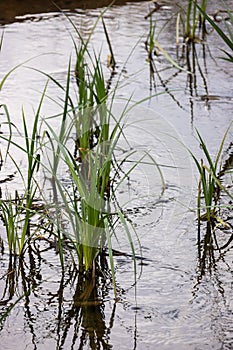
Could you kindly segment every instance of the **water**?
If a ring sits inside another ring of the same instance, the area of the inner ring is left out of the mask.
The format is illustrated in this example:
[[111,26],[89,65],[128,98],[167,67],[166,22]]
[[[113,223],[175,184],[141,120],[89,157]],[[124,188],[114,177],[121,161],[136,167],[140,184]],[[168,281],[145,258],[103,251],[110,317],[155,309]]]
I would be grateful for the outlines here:
[[[145,44],[150,21],[144,18],[154,6],[148,2],[123,2],[106,11],[105,20],[117,63],[117,74],[113,77],[112,86],[116,83],[124,67],[117,98],[129,98],[133,92],[133,100],[138,101],[156,93],[154,98],[145,101],[128,116],[126,133],[127,138],[139,157],[145,151],[150,151],[158,163],[173,166],[177,169],[163,168],[167,188],[161,197],[161,179],[156,171],[141,165],[131,177],[130,192],[126,182],[118,193],[127,213],[136,226],[136,231],[140,238],[144,260],[137,260],[137,287],[135,293],[132,257],[125,255],[115,256],[117,285],[119,300],[115,305],[110,279],[100,281],[95,304],[79,303],[80,284],[68,256],[66,261],[67,271],[63,277],[59,267],[59,259],[54,250],[49,249],[49,242],[40,242],[44,250],[40,257],[36,252],[39,242],[36,241],[32,253],[33,261],[25,267],[24,286],[20,273],[18,285],[8,289],[15,292],[5,305],[0,304],[2,312],[13,302],[17,302],[1,327],[1,349],[111,349],[153,349],[176,350],[231,349],[233,345],[232,312],[232,244],[220,254],[216,251],[205,258],[198,258],[196,214],[188,209],[194,207],[198,176],[187,152],[180,142],[182,142],[200,157],[202,153],[195,136],[195,127],[200,131],[212,154],[216,153],[224,133],[232,118],[233,85],[231,65],[217,57],[223,55],[219,49],[224,46],[216,34],[212,33],[208,36],[207,45],[196,44],[196,80],[191,80],[187,72],[176,70],[161,54],[154,58],[159,75],[155,74],[155,89],[150,81],[150,73]],[[63,15],[44,8],[33,11],[20,9],[20,18],[4,20],[4,39],[1,55],[1,76],[18,64],[31,60],[13,72],[1,90],[1,103],[6,103],[15,125],[22,130],[21,109],[23,104],[29,125],[33,118],[33,109],[37,106],[47,78],[26,66],[33,67],[52,75],[61,82],[65,82],[69,56],[74,50],[70,34],[72,27]],[[177,9],[171,3],[164,1],[161,8],[152,16],[156,21],[156,35],[171,17],[158,38],[163,48],[176,60],[176,51],[174,29]],[[79,6],[71,2],[69,15],[86,39],[91,31],[103,4]],[[107,65],[108,48],[101,23],[99,23],[90,42],[98,53],[101,48],[106,77],[110,74]],[[59,109],[53,101],[47,99],[43,109],[43,116],[55,114]],[[119,227],[120,247],[114,242],[115,249],[125,252],[131,251]],[[1,180],[13,172],[10,162],[5,164],[1,172]],[[60,90],[50,83],[47,94],[56,98],[60,95]],[[3,255],[0,261],[2,276],[7,272],[7,256]],[[5,300],[4,292],[5,278],[0,283],[1,298]],[[9,181],[1,185],[2,194],[9,188]],[[211,1],[209,10],[212,14],[216,8],[215,1]],[[181,43],[179,50],[180,64],[184,62]],[[17,175],[10,188],[18,188]],[[227,237],[219,231],[220,241],[225,242]],[[232,140],[232,129],[226,143],[226,148]],[[30,294],[19,298],[30,286]],[[232,219],[231,210],[225,212],[225,216]],[[122,108],[122,102],[118,102],[116,109]],[[205,270],[200,266],[206,260]],[[157,94],[168,89],[169,93]],[[1,130],[5,132],[6,126],[2,125]],[[203,223],[202,234],[206,230]],[[226,160],[230,151],[224,155]],[[231,176],[227,181],[231,185]]]

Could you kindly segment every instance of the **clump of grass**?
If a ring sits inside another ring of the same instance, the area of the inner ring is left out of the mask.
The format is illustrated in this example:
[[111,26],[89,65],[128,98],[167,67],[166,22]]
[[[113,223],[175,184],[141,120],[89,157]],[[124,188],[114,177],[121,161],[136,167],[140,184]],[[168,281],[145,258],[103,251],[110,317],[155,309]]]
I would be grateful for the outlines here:
[[[219,201],[221,191],[228,195],[232,200],[233,197],[226,188],[222,185],[220,180],[221,172],[221,157],[223,149],[224,144],[228,133],[232,124],[232,122],[227,129],[220,144],[217,154],[215,158],[213,158],[207,148],[206,144],[198,131],[197,132],[198,137],[200,144],[205,156],[205,160],[201,159],[200,163],[195,155],[191,153],[197,167],[200,177],[198,188],[197,205],[197,214],[199,226],[201,221],[207,221],[209,228],[211,228],[210,224],[216,221],[223,223],[223,222],[217,215],[217,210],[219,207],[218,201]],[[203,197],[204,205],[202,205],[202,195]],[[205,209],[204,213],[203,214],[202,209]]]
[[[205,17],[204,17],[198,13],[198,8],[201,8],[204,13],[206,10],[207,5],[208,1],[206,0],[202,0],[200,5],[198,5],[196,1],[191,0],[187,0],[187,8],[185,11],[185,19],[183,20],[182,16],[179,14],[177,18],[178,23],[177,24],[177,31],[179,27],[179,20],[183,21],[184,31],[183,29],[184,34],[184,38],[186,42],[189,42],[197,40],[197,34],[196,36],[197,29],[202,31],[202,39],[203,39],[206,32],[205,27]],[[177,34],[177,38],[179,36],[178,32]]]
[[[9,251],[22,257],[26,248],[26,243],[30,236],[30,220],[34,212],[32,208],[38,189],[38,185],[35,179],[35,174],[39,171],[40,161],[40,153],[37,134],[39,127],[39,120],[40,112],[45,92],[44,90],[37,110],[35,116],[31,136],[29,132],[24,111],[22,111],[23,129],[23,139],[25,143],[25,147],[16,142],[12,138],[12,125],[8,111],[5,107],[7,118],[7,123],[9,127],[9,137],[6,137],[4,134],[0,135],[1,139],[7,142],[6,157],[10,157],[21,178],[24,185],[24,192],[20,195],[16,192],[14,200],[10,197],[5,200],[0,199],[0,206],[2,210],[4,221],[6,227]],[[10,153],[10,147],[15,147],[25,155],[27,160],[26,175],[17,160]]]
[[[9,251],[23,257],[26,249],[41,226],[37,225],[35,230],[31,232],[32,227],[31,222],[34,213],[33,204],[39,193],[42,197],[48,212],[46,217],[52,228],[49,233],[55,237],[57,251],[59,255],[62,269],[65,270],[65,254],[67,250],[77,253],[77,257],[80,274],[90,281],[89,285],[93,286],[97,273],[103,273],[101,266],[108,252],[114,287],[116,293],[113,255],[111,239],[115,232],[115,226],[119,221],[124,229],[134,261],[135,277],[136,279],[136,261],[134,244],[127,221],[116,197],[119,186],[130,174],[145,157],[133,162],[120,180],[121,165],[135,152],[123,153],[125,158],[118,161],[115,154],[120,138],[124,136],[124,118],[128,111],[139,104],[139,101],[130,107],[131,99],[127,101],[123,110],[116,116],[113,112],[117,86],[110,91],[103,72],[100,55],[89,50],[89,41],[96,25],[85,43],[78,30],[70,20],[78,37],[78,43],[73,39],[76,52],[74,74],[72,74],[71,57],[69,61],[65,87],[50,75],[42,72],[48,79],[50,83],[55,84],[63,95],[60,114],[56,116],[41,118],[41,108],[46,93],[47,83],[44,90],[35,116],[31,134],[27,125],[26,118],[23,111],[23,134],[24,146],[12,139],[12,124],[8,112],[7,117],[10,133],[9,139],[1,134],[2,140],[8,141],[7,156],[11,158],[24,184],[24,192],[14,202],[11,197],[6,201],[0,201],[5,223],[7,227]],[[53,196],[52,200],[46,198],[39,184],[38,175],[42,175],[42,169],[50,180]],[[10,153],[11,147],[16,147],[27,160],[27,171],[26,176],[18,163]],[[152,165],[156,166],[164,183],[161,171],[152,157],[146,151],[144,156],[149,156]],[[112,59],[115,61],[104,21],[103,24]],[[73,84],[75,91],[70,91]]]
[[[68,238],[77,252],[78,256],[80,270],[84,269],[87,274],[95,274],[98,258],[103,254],[105,245],[107,244],[112,267],[113,263],[112,258],[109,232],[113,228],[112,219],[118,213],[112,214],[110,198],[114,196],[111,181],[111,173],[113,169],[115,159],[114,154],[118,141],[123,131],[123,127],[119,124],[123,118],[124,113],[116,120],[105,102],[99,106],[97,105],[82,111],[82,117],[79,112],[70,123],[68,130],[76,129],[76,123],[79,123],[80,130],[85,130],[84,140],[88,143],[88,147],[79,147],[83,144],[82,135],[78,134],[78,157],[73,154],[70,149],[70,140],[67,138],[65,143],[61,141],[51,126],[46,121],[49,137],[49,141],[47,147],[53,142],[52,150],[59,148],[59,159],[60,165],[65,165],[70,175],[71,184],[69,188],[61,182],[56,172],[51,167],[50,171],[54,179],[58,194],[61,199],[61,203],[57,202],[57,217],[59,212],[63,219],[57,222],[57,232],[60,232],[59,241],[64,237]],[[82,118],[85,114],[87,118],[92,118],[88,125],[92,125],[91,133],[88,129],[89,137],[86,141],[87,132],[85,128],[81,123],[86,123],[86,120]],[[95,142],[93,142],[93,126],[99,133],[95,132]],[[68,226],[64,227],[63,222],[69,222]],[[108,231],[106,228],[106,222],[109,226]],[[74,145],[77,147],[77,138]],[[62,257],[62,250],[60,249],[61,259]],[[112,275],[115,273],[112,268]]]
[[[80,270],[91,271],[95,269],[95,260],[98,254],[98,249],[102,244],[104,232],[104,225],[105,199],[109,197],[111,163],[112,159],[110,142],[111,136],[110,132],[109,119],[110,114],[107,110],[106,102],[108,94],[99,56],[94,53],[94,58],[90,54],[88,48],[90,37],[84,42],[76,28],[75,29],[81,42],[79,49],[75,42],[76,58],[75,72],[77,91],[77,102],[73,103],[70,98],[70,63],[68,71],[61,127],[58,136],[50,125],[46,122],[48,130],[47,134],[51,150],[51,154],[54,160],[49,162],[52,166],[49,170],[52,175],[57,192],[62,199],[63,218],[68,218],[72,234],[68,235],[78,254]],[[63,162],[69,171],[72,183],[72,188],[70,192],[65,189],[58,178],[58,165]],[[59,234],[60,259],[63,261],[62,246],[61,242],[63,237],[67,237],[61,221],[57,219],[57,230]],[[76,132],[74,154],[69,149],[70,136],[74,128]],[[57,218],[61,211],[57,205]],[[87,57],[91,63],[87,64]],[[60,84],[53,79],[54,83]]]
[[18,224],[19,226],[19,217],[21,213],[22,203],[16,191],[14,200],[11,196],[5,200],[1,200],[0,203],[1,214],[3,222],[6,228],[7,241],[7,245],[9,252],[10,255],[15,255],[15,257],[18,253],[18,246],[20,245],[19,240],[20,242],[19,232],[18,234],[19,229]]

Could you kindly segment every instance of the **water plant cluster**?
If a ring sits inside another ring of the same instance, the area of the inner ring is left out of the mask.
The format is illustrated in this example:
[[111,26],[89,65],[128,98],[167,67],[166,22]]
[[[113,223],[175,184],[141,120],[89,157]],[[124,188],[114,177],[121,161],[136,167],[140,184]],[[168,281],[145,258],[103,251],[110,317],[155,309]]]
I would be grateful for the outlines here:
[[[107,256],[109,260],[112,281],[115,289],[115,281],[112,244],[112,236],[115,232],[115,226],[120,223],[128,240],[132,256],[135,256],[134,245],[129,226],[117,198],[117,189],[138,164],[136,160],[127,170],[127,174],[121,171],[122,164],[128,161],[133,152],[119,151],[119,160],[116,155],[119,140],[124,137],[124,119],[128,109],[133,107],[130,101],[126,102],[122,111],[117,116],[113,112],[116,88],[109,92],[109,82],[104,75],[100,56],[90,51],[88,45],[97,22],[85,43],[71,20],[67,17],[76,32],[77,39],[73,38],[75,53],[75,64],[73,70],[71,59],[69,61],[65,86],[51,76],[40,71],[48,79],[33,119],[32,128],[28,126],[27,117],[23,109],[22,114],[23,132],[19,131],[13,124],[6,105],[1,106],[5,115],[8,132],[1,135],[1,140],[5,146],[4,155],[4,162],[11,161],[21,182],[21,188],[2,195],[0,203],[1,217],[5,227],[5,234],[1,234],[2,252],[8,251],[11,266],[24,259],[34,241],[46,241],[53,247],[59,256],[62,270],[65,270],[65,257],[68,251],[74,258],[80,273],[87,279],[94,288],[96,276],[106,272]],[[54,116],[42,117],[42,110],[44,99],[49,97],[47,93],[48,84],[54,84],[63,95],[62,101],[56,102],[61,108],[61,112]],[[111,55],[110,78],[114,75],[114,58],[106,27],[103,23]],[[23,164],[14,157],[15,152],[23,158]],[[2,80],[1,89],[10,72]],[[19,136],[20,142],[16,141]],[[86,298],[90,297],[88,292]]]
[[[153,14],[160,10],[160,6],[156,5],[145,18],[149,21],[149,28],[145,46],[148,56],[148,61],[150,69],[150,88],[154,87],[156,90],[156,76],[165,90],[172,98],[181,109],[182,107],[181,102],[177,100],[165,81],[162,78],[156,64],[157,56],[162,55],[178,70],[167,81],[172,80],[173,77],[181,72],[186,72],[187,76],[187,86],[191,97],[190,102],[190,112],[193,123],[193,103],[192,98],[197,98],[199,94],[197,87],[200,85],[197,79],[201,79],[202,86],[206,94],[202,97],[206,103],[206,107],[209,108],[210,95],[208,90],[207,79],[205,75],[205,70],[206,64],[205,60],[208,36],[213,30],[226,45],[227,50],[220,50],[225,54],[219,58],[232,62],[233,42],[233,34],[232,30],[233,18],[231,10],[223,0],[221,3],[223,10],[217,12],[214,16],[208,15],[208,1],[204,0],[200,1],[189,0],[178,5],[178,10],[174,15],[176,19],[175,37],[176,53],[176,58],[172,57],[163,47],[159,39],[160,34],[162,31],[156,34],[156,20],[153,20]],[[231,208],[232,193],[223,184],[222,177],[224,173],[222,160],[224,147],[226,147],[226,141],[232,126],[231,122],[224,135],[216,156],[211,155],[207,145],[202,137],[200,132],[196,129],[197,139],[203,152],[203,157],[199,160],[197,154],[189,150],[195,164],[200,177],[198,186],[197,199],[198,243],[200,249],[202,244],[201,235],[201,223],[207,222],[206,234],[204,234],[204,250],[206,253],[206,247],[215,247],[219,249],[218,239],[215,233],[218,228],[221,228],[227,232],[227,242],[224,246],[224,248],[228,247],[232,240],[231,227],[221,218],[221,208]],[[198,56],[198,51],[197,47],[202,47],[202,53],[204,60],[204,67],[201,66]],[[221,195],[226,196],[230,202],[220,205]],[[216,21],[218,14],[220,19]],[[164,26],[168,25],[169,21]]]
[[[149,29],[147,38],[145,42],[146,50],[148,54],[148,59],[150,70],[150,88],[156,87],[155,78],[155,73],[166,90],[171,96],[175,100],[175,98],[169,90],[164,82],[163,82],[155,63],[157,56],[162,55],[175,67],[180,71],[186,71],[188,84],[192,95],[197,86],[197,73],[199,72],[207,97],[208,91],[204,70],[201,66],[198,57],[197,46],[202,45],[204,59],[206,55],[206,46],[208,33],[215,31],[225,44],[226,49],[218,50],[224,54],[219,57],[232,63],[233,37],[232,27],[233,23],[233,18],[231,10],[225,2],[221,0],[222,10],[217,11],[212,17],[208,13],[208,0],[197,1],[193,0],[189,0],[181,4],[177,4],[177,12],[164,24],[164,28],[174,16],[176,20],[175,34],[174,32],[176,47],[176,57],[171,56],[164,48],[158,36],[164,31],[160,30],[155,37],[156,29],[156,20],[153,20],[153,14],[160,10],[161,6],[160,7],[156,1],[155,6],[144,19],[149,19]],[[178,105],[180,104],[179,101],[175,101]],[[191,104],[191,109],[193,108]]]

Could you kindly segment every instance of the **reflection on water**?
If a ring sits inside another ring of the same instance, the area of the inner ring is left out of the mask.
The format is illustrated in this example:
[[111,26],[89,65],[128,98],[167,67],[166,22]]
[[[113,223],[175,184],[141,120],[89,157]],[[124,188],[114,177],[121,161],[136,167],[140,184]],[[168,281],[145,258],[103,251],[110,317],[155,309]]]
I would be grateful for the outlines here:
[[[58,255],[47,246],[39,256],[36,248],[29,253],[30,259],[21,265],[10,259],[9,266],[7,253],[1,255],[0,312],[4,319],[1,326],[1,346],[6,350],[23,349],[95,349],[104,348],[165,350],[210,349],[233,349],[232,316],[233,312],[232,295],[232,241],[226,246],[230,232],[216,231],[220,251],[207,244],[205,223],[201,226],[199,248],[197,244],[197,230],[196,215],[188,209],[197,205],[191,201],[196,195],[195,183],[197,176],[194,169],[190,168],[185,174],[178,168],[178,176],[174,178],[174,172],[168,169],[166,175],[168,185],[161,201],[154,197],[143,205],[143,192],[145,188],[145,173],[140,170],[123,191],[122,196],[127,197],[130,188],[136,198],[126,210],[135,223],[142,245],[143,261],[137,261],[138,270],[142,269],[135,296],[132,259],[128,254],[116,256],[117,282],[122,289],[118,291],[120,300],[115,304],[110,281],[99,278],[94,287],[90,289],[90,281],[82,279],[67,257],[65,275],[60,272]],[[186,145],[202,156],[201,150],[193,135],[194,126],[199,129],[213,154],[232,117],[232,73],[227,63],[218,59],[221,42],[213,33],[202,42],[176,48],[174,32],[176,18],[173,2],[161,1],[162,7],[152,15],[156,23],[156,34],[170,18],[170,22],[159,36],[159,42],[186,71],[172,67],[162,55],[154,55],[153,67],[148,63],[145,42],[148,34],[149,20],[145,18],[154,6],[151,2],[119,2],[107,12],[105,21],[116,58],[116,75],[113,79],[113,87],[121,73],[119,98],[128,98],[134,92],[133,99],[140,100],[156,93],[163,93],[144,103],[153,113],[155,120],[149,124],[129,130],[129,137],[136,147],[153,147],[160,163],[181,160],[184,154],[174,153],[175,143],[165,144],[166,138],[157,138],[156,130],[161,129],[160,116],[174,128],[174,135],[179,135]],[[52,75],[60,82],[65,82],[69,54],[74,50],[67,21],[63,16],[49,12],[52,5],[45,1],[30,2],[30,8],[26,7],[29,2],[9,2],[0,1],[1,20],[4,25],[4,41],[1,53],[1,75],[16,65],[34,56],[39,56],[29,64]],[[7,104],[17,126],[21,123],[19,119],[21,108],[24,103],[28,120],[32,117],[31,107],[37,106],[46,79],[36,72],[24,67],[15,72],[1,91],[1,102]],[[99,13],[96,7],[106,6],[106,2],[80,1],[58,2],[59,6],[77,10],[69,14],[87,38]],[[92,42],[97,51],[102,50],[102,60],[108,76],[107,60],[108,50],[101,22],[97,27]],[[57,113],[57,106],[49,99],[42,114],[48,116]],[[183,187],[192,176],[194,180],[192,193],[185,191]],[[149,118],[143,111],[132,115],[137,122]],[[3,179],[10,179],[11,169],[6,166],[1,172]],[[48,86],[48,96],[57,97],[58,93],[54,86]],[[156,176],[148,171],[147,178],[153,184]],[[1,183],[1,189],[4,193],[10,180]],[[14,22],[14,17],[27,15],[21,22]],[[230,208],[226,216],[232,221],[232,213]],[[179,212],[173,210],[179,200]],[[210,11],[215,12],[214,0]],[[82,298],[88,292],[88,301]],[[177,226],[178,215],[182,218]],[[122,243],[121,251],[127,250]],[[163,126],[163,136],[167,132]],[[232,132],[228,138],[232,142]],[[171,229],[175,221],[176,227]],[[175,218],[171,219],[173,211]]]
[[[0,1],[0,24],[4,24],[13,22],[23,20],[22,16],[28,15],[27,18],[30,18],[30,15],[35,14],[53,12],[58,12],[59,9],[68,11],[92,9],[100,8],[109,6],[112,2],[108,0],[56,0],[55,1],[47,0],[34,1],[34,2],[26,0],[22,1],[14,0],[10,0],[8,1]],[[114,2],[114,6],[121,6],[125,4],[127,0],[117,0]],[[43,15],[41,15],[39,20],[43,20]],[[137,0],[142,1],[144,0]]]
[[[66,266],[66,273],[59,276],[53,276],[49,270],[55,269],[50,264],[42,255],[34,251],[30,245],[28,255],[30,260],[16,262],[11,259],[8,268],[1,284],[1,299],[0,303],[1,309],[0,315],[2,335],[1,336],[1,345],[6,349],[18,349],[20,341],[20,349],[26,348],[27,337],[19,339],[14,327],[14,338],[17,342],[9,342],[5,328],[7,328],[7,315],[11,312],[18,330],[24,328],[30,337],[34,349],[40,349],[43,343],[43,348],[47,349],[51,346],[56,349],[77,347],[82,350],[87,346],[91,349],[101,348],[102,349],[111,349],[112,345],[110,344],[111,332],[114,322],[116,307],[115,302],[108,308],[109,319],[105,312],[105,305],[109,297],[109,290],[111,290],[111,283],[102,277],[96,278],[95,283],[90,278],[82,276],[78,272],[74,267]],[[23,323],[19,316],[19,312],[23,312]],[[49,280],[45,277],[50,274]],[[45,266],[47,271],[44,270]]]

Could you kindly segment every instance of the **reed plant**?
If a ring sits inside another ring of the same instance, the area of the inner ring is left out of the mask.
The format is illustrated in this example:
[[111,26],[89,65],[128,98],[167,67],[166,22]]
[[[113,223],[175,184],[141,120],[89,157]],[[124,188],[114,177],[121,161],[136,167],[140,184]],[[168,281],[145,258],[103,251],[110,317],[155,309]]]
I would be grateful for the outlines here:
[[[225,57],[221,57],[224,59],[228,61],[233,62],[233,32],[232,28],[233,22],[233,16],[230,10],[226,7],[226,11],[229,17],[229,20],[230,24],[225,20],[223,19],[224,24],[225,28],[225,33],[220,27],[220,26],[215,23],[210,17],[207,13],[206,10],[201,7],[196,3],[195,4],[201,14],[202,18],[206,19],[214,30],[215,30],[230,50],[230,52],[227,51],[222,49],[221,51],[225,53]],[[224,1],[223,4],[225,7],[226,5]]]
[[[103,209],[104,197],[109,195],[109,187],[111,164],[111,156],[109,152],[109,122],[106,104],[107,92],[101,64],[98,56],[94,54],[94,59],[91,58],[92,68],[86,62],[86,56],[90,57],[87,44],[82,41],[78,49],[75,43],[76,57],[75,71],[77,90],[77,100],[75,110],[73,102],[70,102],[70,82],[71,78],[69,65],[61,126],[57,136],[52,127],[46,122],[48,130],[46,134],[50,145],[46,145],[52,152],[48,153],[52,156],[53,161],[49,160],[51,166],[49,170],[52,175],[56,190],[62,198],[63,206],[64,210],[63,217],[68,215],[72,231],[75,235],[68,235],[73,243],[78,254],[80,268],[81,270],[83,265],[86,271],[91,270],[96,257],[96,253],[100,238],[104,227],[103,216]],[[58,165],[63,155],[63,162],[69,170],[73,185],[71,193],[67,192],[60,182],[57,172]],[[59,247],[61,261],[63,261],[62,246],[61,242],[64,232],[60,219],[57,224]],[[69,150],[67,145],[69,141],[70,135],[74,129],[76,134],[73,153]],[[58,205],[56,218],[58,219],[60,210]],[[95,145],[97,149],[93,151]]]
[[153,62],[153,54],[154,54],[156,49],[155,44],[155,34],[156,24],[157,23],[153,22],[152,15],[150,15],[149,32],[145,43],[146,49],[148,53],[148,61],[149,63]]
[[[51,177],[54,193],[54,203],[47,204],[55,209],[51,219],[53,221],[55,234],[58,240],[58,245],[61,264],[64,268],[64,255],[65,243],[67,239],[77,253],[79,264],[79,269],[89,275],[94,276],[98,265],[97,260],[104,252],[105,245],[107,244],[112,267],[113,267],[111,248],[109,243],[110,235],[105,234],[110,232],[112,225],[111,221],[112,215],[110,211],[111,179],[110,180],[113,162],[113,153],[122,131],[120,124],[120,118],[115,120],[107,103],[108,91],[99,55],[90,53],[88,45],[90,37],[84,42],[75,26],[75,31],[78,35],[79,45],[73,40],[76,54],[75,75],[76,86],[75,95],[76,100],[72,99],[71,83],[72,78],[71,71],[71,61],[69,63],[65,88],[51,76],[47,75],[50,81],[56,84],[64,93],[63,111],[60,116],[61,120],[59,131],[53,127],[53,118],[44,118],[44,124],[46,129],[41,140],[41,147],[43,151],[43,156],[48,158],[42,162]],[[69,186],[61,181],[60,168],[69,173]],[[110,228],[106,231],[106,220]],[[114,272],[112,268],[112,276]]]
[[[198,138],[205,157],[205,162],[202,158],[200,163],[195,155],[191,153],[197,167],[200,177],[198,189],[197,204],[197,210],[198,222],[204,220],[210,223],[214,221],[221,221],[221,219],[217,217],[216,213],[219,206],[218,203],[221,191],[223,192],[232,199],[233,199],[232,195],[222,184],[220,180],[221,168],[221,158],[225,141],[232,124],[232,122],[227,129],[220,144],[217,154],[215,158],[212,157],[208,149],[206,144],[198,131],[197,132]],[[204,199],[204,206],[202,206],[202,194]],[[205,211],[203,214],[200,210],[204,207]]]
[[[35,114],[31,136],[29,133],[29,128],[26,121],[26,117],[24,111],[22,111],[23,131],[23,135],[20,135],[25,143],[25,146],[13,140],[12,135],[12,125],[8,111],[5,107],[5,109],[7,116],[7,123],[9,127],[9,135],[7,138],[4,134],[0,135],[1,139],[7,142],[6,155],[6,159],[10,158],[17,171],[21,178],[24,187],[22,193],[19,195],[17,191],[14,198],[0,199],[0,205],[6,228],[9,248],[9,251],[22,257],[26,247],[26,243],[30,238],[31,235],[30,230],[30,220],[34,213],[32,207],[37,194],[38,194],[38,184],[35,180],[36,173],[38,173],[40,164],[40,146],[38,142],[38,133],[40,112],[46,88],[43,93],[37,110]],[[18,161],[11,152],[11,148],[15,148],[23,154],[26,158],[26,174]]]
[[[38,109],[35,114],[31,133],[24,112],[22,112],[23,128],[22,138],[25,142],[25,146],[12,139],[12,122],[7,112],[7,123],[9,127],[9,137],[0,134],[1,139],[7,141],[7,157],[10,157],[24,185],[24,191],[14,202],[10,196],[8,201],[0,201],[1,208],[7,228],[9,251],[23,257],[26,249],[39,229],[39,225],[32,231],[31,219],[38,212],[32,208],[35,201],[40,194],[48,212],[46,219],[51,224],[53,237],[56,241],[62,269],[65,270],[65,251],[71,250],[76,252],[80,272],[85,277],[91,278],[91,285],[97,275],[97,271],[103,272],[101,267],[102,261],[108,252],[114,287],[116,293],[115,277],[112,244],[112,236],[116,234],[116,225],[120,222],[125,232],[134,261],[135,276],[136,280],[136,259],[134,243],[129,224],[120,205],[116,199],[117,191],[121,183],[126,179],[139,163],[143,162],[144,156],[137,161],[134,160],[120,180],[121,166],[135,151],[123,152],[124,156],[118,161],[116,155],[119,140],[124,137],[124,120],[128,111],[141,102],[131,103],[130,97],[122,110],[115,116],[113,109],[119,80],[111,91],[104,75],[100,55],[89,49],[90,39],[96,25],[85,43],[77,28],[69,19],[75,30],[78,40],[72,37],[75,49],[75,67],[73,73],[71,57],[69,61],[66,80],[64,86],[49,74],[41,72],[47,77],[48,81],[42,94]],[[61,108],[61,112],[55,116],[41,118],[41,109],[46,93],[48,84],[54,83],[63,95],[58,104]],[[53,198],[46,198],[38,178],[43,172],[51,184]],[[13,146],[26,158],[26,176],[12,153]],[[159,166],[150,155],[151,164],[159,171],[164,184],[164,180]],[[103,23],[109,49],[111,46],[110,41],[105,24]],[[151,22],[151,41],[154,29]],[[111,48],[111,57],[113,53]]]
[[[180,24],[182,24],[183,30],[183,36],[186,42],[197,41],[198,39],[198,41],[203,39],[206,32],[205,27],[205,18],[202,14],[198,12],[198,8],[201,8],[204,13],[206,10],[208,1],[206,0],[202,0],[198,5],[197,1],[191,0],[187,0],[186,6],[185,10],[183,7],[178,13],[176,27],[176,36],[178,39],[180,35],[179,30],[180,32]],[[200,39],[197,35],[197,30],[202,32],[201,38]]]
[[16,192],[15,195],[15,199],[11,198],[11,195],[4,200],[0,200],[0,207],[2,219],[4,224],[6,228],[7,241],[7,245],[9,252],[10,255],[15,255],[15,257],[18,253],[18,247],[20,238],[19,235],[19,224],[18,220],[21,213],[22,203]]
[[[60,232],[59,241],[62,237],[68,238],[77,252],[80,270],[84,269],[88,273],[95,273],[96,267],[96,262],[99,255],[103,254],[106,243],[109,251],[110,261],[112,258],[109,232],[113,226],[112,221],[113,216],[117,216],[117,213],[113,214],[111,210],[111,202],[110,197],[113,197],[111,179],[111,173],[115,159],[114,154],[118,141],[123,131],[121,124],[124,114],[123,112],[117,121],[105,102],[101,105],[97,105],[82,111],[82,116],[79,111],[67,130],[77,129],[76,123],[78,122],[80,129],[84,131],[85,135],[84,141],[79,132],[74,147],[76,149],[78,141],[78,155],[75,155],[70,149],[70,139],[65,143],[61,141],[51,126],[46,122],[49,137],[49,141],[46,147],[49,147],[53,141],[53,147],[50,149],[59,148],[59,158],[60,166],[64,167],[68,170],[70,177],[70,186],[68,187],[60,181],[58,175],[53,168],[49,169],[53,177],[61,202],[57,201],[57,217],[59,212],[63,220],[57,221],[57,232]],[[87,119],[92,118],[88,126],[92,125],[92,129],[87,131],[86,126],[81,125],[82,121],[86,124],[85,115]],[[110,227],[106,231],[106,221]],[[68,227],[63,225],[64,221],[68,223]],[[89,140],[85,140],[89,131]],[[83,148],[83,142],[89,142]],[[62,258],[62,251],[60,248],[61,260]],[[54,155],[54,151],[48,154]],[[113,261],[111,261],[111,268],[113,265]],[[95,126],[95,133],[92,132]]]
[[203,40],[205,36],[206,32],[205,17],[199,14],[198,11],[198,7],[202,9],[203,12],[206,12],[208,1],[209,0],[202,0],[199,6],[196,1],[193,4],[193,12],[192,16],[193,16],[192,22],[191,35],[191,40],[195,40],[196,33],[197,29],[201,35],[200,39]]

